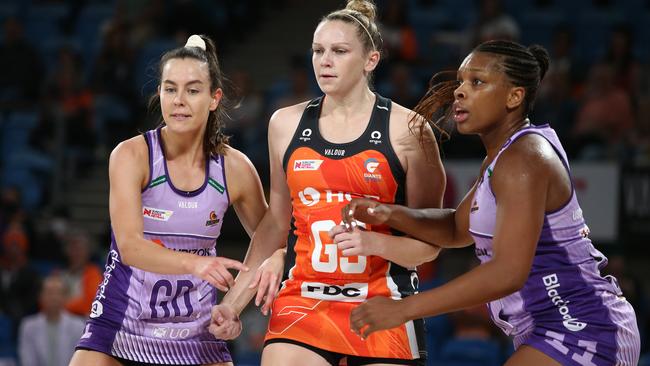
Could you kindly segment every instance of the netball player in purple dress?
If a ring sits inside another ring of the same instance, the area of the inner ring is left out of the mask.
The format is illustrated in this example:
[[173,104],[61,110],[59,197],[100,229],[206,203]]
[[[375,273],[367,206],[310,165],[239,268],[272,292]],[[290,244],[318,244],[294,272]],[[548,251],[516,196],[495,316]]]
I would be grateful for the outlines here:
[[[375,331],[394,327],[408,320],[450,312],[488,302],[493,322],[513,338],[516,350],[505,365],[636,365],[639,357],[640,341],[634,310],[624,297],[614,277],[599,274],[608,261],[592,244],[571,180],[567,157],[554,131],[547,125],[533,126],[527,117],[532,108],[538,86],[550,63],[546,50],[538,46],[525,47],[509,41],[491,41],[479,45],[464,60],[457,73],[457,81],[433,86],[415,110],[428,118],[453,101],[450,111],[460,134],[479,134],[487,152],[478,180],[456,209],[413,209],[358,199],[345,208],[345,221],[352,226],[355,219],[373,224],[385,223],[423,241],[447,248],[462,247],[475,243],[475,251],[482,264],[442,286],[398,301],[383,297],[375,297],[355,309],[350,318],[352,328],[363,337]],[[362,237],[340,225],[332,231],[340,248],[364,245]]]
[[232,204],[245,230],[251,235],[267,208],[260,180],[254,167],[245,155],[229,146],[222,132],[224,99],[221,73],[214,46],[210,38],[193,35],[185,46],[163,54],[159,68],[160,83],[157,96],[151,102],[160,105],[163,123],[161,127],[120,143],[111,154],[109,166],[110,189],[111,243],[103,281],[98,289],[90,317],[70,365],[232,365],[231,357],[224,341],[217,339],[208,332],[211,308],[216,302],[216,289],[225,291],[235,283],[228,269],[246,270],[240,262],[217,256],[216,246],[225,212]]

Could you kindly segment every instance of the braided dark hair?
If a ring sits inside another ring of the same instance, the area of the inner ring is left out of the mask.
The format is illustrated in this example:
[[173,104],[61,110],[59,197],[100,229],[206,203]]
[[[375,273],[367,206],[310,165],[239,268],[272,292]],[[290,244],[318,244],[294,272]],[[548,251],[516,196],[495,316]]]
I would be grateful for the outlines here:
[[492,53],[501,56],[501,62],[498,63],[502,68],[502,70],[512,84],[519,87],[524,87],[526,92],[523,115],[526,116],[532,111],[538,88],[549,67],[549,55],[544,47],[537,45],[532,45],[527,48],[515,42],[502,40],[496,40],[483,43],[477,46],[472,52]]
[[[190,58],[207,63],[210,80],[210,91],[212,95],[219,88],[224,89],[224,80],[218,59],[214,42],[208,36],[202,35],[200,37],[205,41],[206,49],[191,46],[187,47],[180,47],[166,52],[161,58],[158,68],[158,79],[160,83],[164,66],[170,59],[181,59]],[[224,134],[225,120],[229,117],[227,112],[230,108],[230,102],[224,93],[216,110],[209,112],[208,119],[203,141],[203,150],[206,157],[223,154],[225,150],[225,146],[229,141],[229,136]],[[160,104],[160,98],[158,94],[154,94],[149,100],[149,107],[150,111],[157,110]],[[161,117],[160,125],[164,125],[164,121]]]
[[[549,55],[545,48],[536,44],[527,48],[515,42],[504,40],[495,40],[482,43],[475,48],[472,52],[490,53],[502,58],[498,64],[502,71],[513,85],[526,88],[523,116],[527,116],[532,111],[538,88],[549,67]],[[452,72],[443,72],[435,75],[432,79],[429,88],[424,96],[418,103],[414,109],[415,115],[411,121],[413,122],[420,115],[424,117],[432,127],[448,136],[442,126],[445,122],[450,120],[451,112],[451,106],[454,101],[454,92],[459,84],[456,80],[449,80]],[[437,81],[444,77],[445,81]],[[426,127],[422,124],[421,128]]]

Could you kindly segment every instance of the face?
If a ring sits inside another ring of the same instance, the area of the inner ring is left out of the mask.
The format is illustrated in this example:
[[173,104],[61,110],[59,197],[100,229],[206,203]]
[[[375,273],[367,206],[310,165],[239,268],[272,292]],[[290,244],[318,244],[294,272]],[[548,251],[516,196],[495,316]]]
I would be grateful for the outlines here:
[[510,84],[505,74],[498,69],[499,58],[487,53],[474,52],[467,56],[459,68],[457,75],[459,85],[454,92],[455,101],[453,107],[453,118],[456,123],[459,132],[465,134],[477,134],[486,132],[505,119],[509,109],[513,106],[513,95],[514,89],[519,89]]
[[357,34],[357,28],[352,24],[337,20],[321,22],[314,33],[312,48],[312,61],[315,75],[320,88],[326,94],[344,94],[359,83],[367,83],[367,76],[376,66],[379,60],[379,53],[375,51],[369,53],[365,51],[364,47]]
[[61,278],[57,277],[49,277],[44,280],[40,295],[40,304],[44,312],[60,311],[63,308],[66,301],[66,291],[65,284]]
[[204,62],[191,58],[178,58],[168,60],[163,68],[159,92],[162,116],[168,128],[177,132],[198,131],[205,127],[210,111],[216,110],[222,95],[221,89],[217,89],[215,93],[211,93],[208,65]]

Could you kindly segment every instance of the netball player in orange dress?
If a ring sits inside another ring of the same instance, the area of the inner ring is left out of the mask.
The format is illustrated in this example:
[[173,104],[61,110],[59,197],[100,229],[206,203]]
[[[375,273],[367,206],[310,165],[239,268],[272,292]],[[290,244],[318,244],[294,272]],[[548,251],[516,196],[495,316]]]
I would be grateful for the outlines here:
[[[364,341],[350,330],[349,317],[353,308],[370,297],[381,296],[398,299],[417,292],[416,266],[437,256],[438,249],[395,232],[383,225],[359,227],[344,235],[362,235],[370,245],[358,247],[359,240],[343,241],[337,246],[327,232],[341,222],[341,209],[354,198],[367,197],[383,202],[402,203],[411,207],[441,207],[445,176],[431,129],[421,132],[418,123],[408,125],[413,112],[371,91],[368,80],[379,61],[382,41],[375,22],[375,5],[367,1],[349,1],[347,7],[327,15],[316,28],[313,39],[313,69],[324,96],[276,111],[271,118],[269,129],[271,176],[270,207],[255,233],[244,264],[256,269],[264,259],[287,242],[286,277],[272,307],[262,358],[262,365],[336,365],[345,357],[348,365],[424,364],[423,320],[411,321],[397,328],[376,333]],[[213,311],[212,332],[220,338],[233,338],[242,328],[236,317],[252,297],[255,290],[248,285],[254,281],[255,271],[239,274],[235,285]],[[277,283],[267,271],[258,290],[257,304],[266,293],[266,307],[272,300]],[[420,144],[422,137],[433,142]]]

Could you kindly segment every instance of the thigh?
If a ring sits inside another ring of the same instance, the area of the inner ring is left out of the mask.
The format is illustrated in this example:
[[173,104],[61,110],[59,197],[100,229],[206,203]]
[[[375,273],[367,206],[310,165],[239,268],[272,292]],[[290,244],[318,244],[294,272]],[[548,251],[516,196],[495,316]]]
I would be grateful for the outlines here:
[[80,349],[75,351],[71,360],[68,366],[84,366],[88,365],[101,366],[123,366],[120,362],[112,357],[101,352],[88,350],[82,350]]
[[275,342],[266,345],[263,350],[261,360],[261,366],[301,366],[305,365],[316,366],[332,366],[334,364],[327,360],[326,357],[308,348],[295,344],[289,343]]
[[515,366],[519,365],[536,366],[560,366],[562,365],[549,356],[538,350],[532,347],[525,345],[523,345],[516,350],[503,366]]

